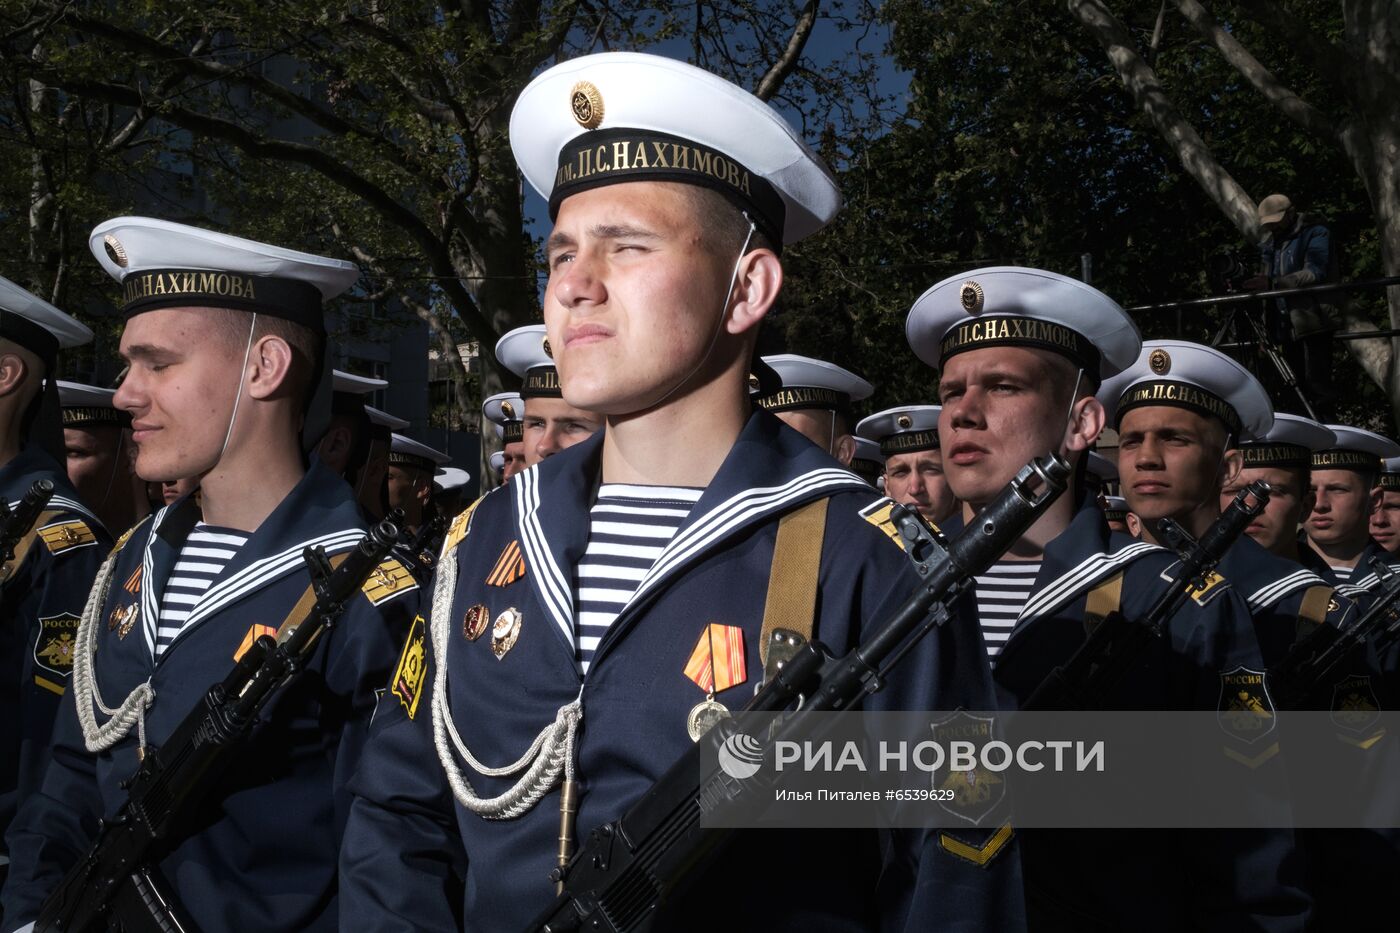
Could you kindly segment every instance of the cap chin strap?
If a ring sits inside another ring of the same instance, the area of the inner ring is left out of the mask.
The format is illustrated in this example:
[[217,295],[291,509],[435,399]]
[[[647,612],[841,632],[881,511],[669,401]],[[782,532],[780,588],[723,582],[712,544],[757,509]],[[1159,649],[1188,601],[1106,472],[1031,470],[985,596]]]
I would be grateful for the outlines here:
[[[1078,390],[1081,384],[1084,371],[1082,367],[1077,369],[1076,380],[1073,388],[1071,394],[1070,402],[1067,410],[1065,422],[1065,433],[1068,433],[1073,423],[1073,410],[1076,403]],[[1069,453],[1062,436],[1062,445],[1064,448],[1060,452],[1063,457]]]
[[232,436],[243,392],[243,383],[246,373],[257,321],[257,312],[252,312],[252,318],[245,347],[245,355],[240,373],[238,386],[225,437],[215,464],[222,461]]
[[647,409],[656,408],[688,383],[704,366],[708,361],[723,329],[730,299],[747,249],[756,231],[756,226],[746,211],[742,214],[749,224],[749,229],[736,259],[724,297],[716,327],[705,352],[694,368],[657,399],[649,405]]

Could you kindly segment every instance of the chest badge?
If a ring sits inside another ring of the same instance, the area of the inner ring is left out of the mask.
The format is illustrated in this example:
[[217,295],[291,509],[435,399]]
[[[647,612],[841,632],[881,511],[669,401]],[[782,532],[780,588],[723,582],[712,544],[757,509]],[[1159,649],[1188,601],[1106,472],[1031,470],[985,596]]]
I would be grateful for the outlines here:
[[476,604],[469,608],[464,615],[463,622],[463,636],[470,641],[476,641],[485,631],[489,621],[489,610],[484,605]]
[[513,608],[508,608],[498,615],[492,626],[491,649],[499,661],[512,649],[518,639],[522,621],[522,615],[520,610]]
[[109,617],[108,624],[109,631],[115,631],[119,639],[123,639],[129,634],[139,613],[139,604],[132,603],[126,606],[115,607]]

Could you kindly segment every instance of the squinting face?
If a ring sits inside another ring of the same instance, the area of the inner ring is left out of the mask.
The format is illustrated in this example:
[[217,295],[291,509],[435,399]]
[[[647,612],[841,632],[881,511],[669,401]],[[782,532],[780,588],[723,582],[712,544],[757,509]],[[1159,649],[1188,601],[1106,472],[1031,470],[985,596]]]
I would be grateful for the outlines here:
[[977,507],[991,501],[1031,459],[1062,448],[1068,412],[1055,398],[1069,398],[1069,385],[1063,393],[1054,392],[1054,381],[1061,373],[1040,351],[1014,347],[995,347],[961,352],[946,361],[938,384],[942,409],[939,426],[944,471],[954,496]]
[[664,399],[683,394],[687,381],[705,382],[714,376],[704,367],[719,336],[728,277],[735,257],[719,263],[706,248],[692,197],[678,184],[659,182],[632,182],[605,186],[569,196],[561,205],[546,247],[550,273],[544,300],[544,317],[565,397],[572,406],[606,415],[622,415],[651,409]]
[[542,460],[589,438],[602,427],[602,419],[599,415],[573,407],[562,398],[533,397],[526,400],[523,421],[523,451],[525,459],[522,469],[534,465]]
[[527,467],[524,441],[522,441],[506,444],[503,449],[503,460],[502,478],[506,483],[515,475]]
[[1308,516],[1304,527],[1309,537],[1323,545],[1354,543],[1360,544],[1368,533],[1369,520],[1375,500],[1367,478],[1355,471],[1342,469],[1312,470],[1311,488],[1315,498],[1313,510]]
[[172,308],[146,312],[127,320],[121,339],[120,354],[130,367],[114,398],[114,405],[132,415],[132,438],[137,448],[136,470],[143,479],[161,481],[202,475],[218,464],[242,376],[242,354],[230,353],[222,340],[211,339],[203,313],[197,310]]
[[1221,510],[1229,506],[1237,493],[1256,480],[1262,480],[1270,486],[1271,493],[1262,513],[1254,519],[1245,532],[1267,550],[1286,555],[1292,549],[1299,525],[1311,508],[1311,498],[1301,471],[1279,468],[1252,467],[1241,470],[1236,479],[1222,490],[1220,500]]
[[936,524],[946,519],[959,505],[949,486],[943,469],[941,452],[937,449],[893,455],[885,460],[885,494],[898,503],[915,506],[922,516]]
[[64,427],[67,475],[84,503],[94,508],[104,507],[112,489],[124,489],[130,475],[130,468],[121,451],[122,428],[115,425],[89,425],[78,427]]
[[1122,492],[1131,510],[1147,523],[1167,517],[1180,519],[1206,504],[1217,501],[1222,475],[1222,428],[1209,417],[1179,408],[1166,406],[1146,406],[1125,412],[1119,424],[1119,470]]
[[1381,495],[1381,501],[1372,513],[1369,526],[1370,534],[1387,552],[1394,553],[1400,550],[1400,491],[1384,490]]

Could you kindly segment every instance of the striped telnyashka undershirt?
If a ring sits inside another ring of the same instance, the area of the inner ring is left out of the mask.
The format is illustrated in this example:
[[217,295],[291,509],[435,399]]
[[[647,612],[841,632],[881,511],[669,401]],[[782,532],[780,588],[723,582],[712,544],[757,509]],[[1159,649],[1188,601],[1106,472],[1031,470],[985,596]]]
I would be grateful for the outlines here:
[[984,639],[990,657],[995,659],[1007,641],[1021,611],[1030,597],[1041,561],[998,561],[983,574],[975,577],[975,596]]
[[249,538],[249,533],[213,526],[201,522],[189,533],[161,596],[155,653],[158,658],[181,632],[199,600]]
[[586,674],[600,641],[701,496],[703,490],[684,487],[603,484],[591,511],[588,544],[574,572],[576,616],[576,654],[582,671]]

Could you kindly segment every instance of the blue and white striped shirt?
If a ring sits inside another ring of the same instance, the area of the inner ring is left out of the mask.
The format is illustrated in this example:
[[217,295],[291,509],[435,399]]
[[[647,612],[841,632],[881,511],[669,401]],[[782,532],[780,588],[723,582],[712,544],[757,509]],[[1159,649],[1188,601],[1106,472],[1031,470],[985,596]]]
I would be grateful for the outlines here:
[[183,629],[195,606],[251,535],[242,531],[214,526],[199,522],[187,538],[161,596],[155,653],[157,659]]

